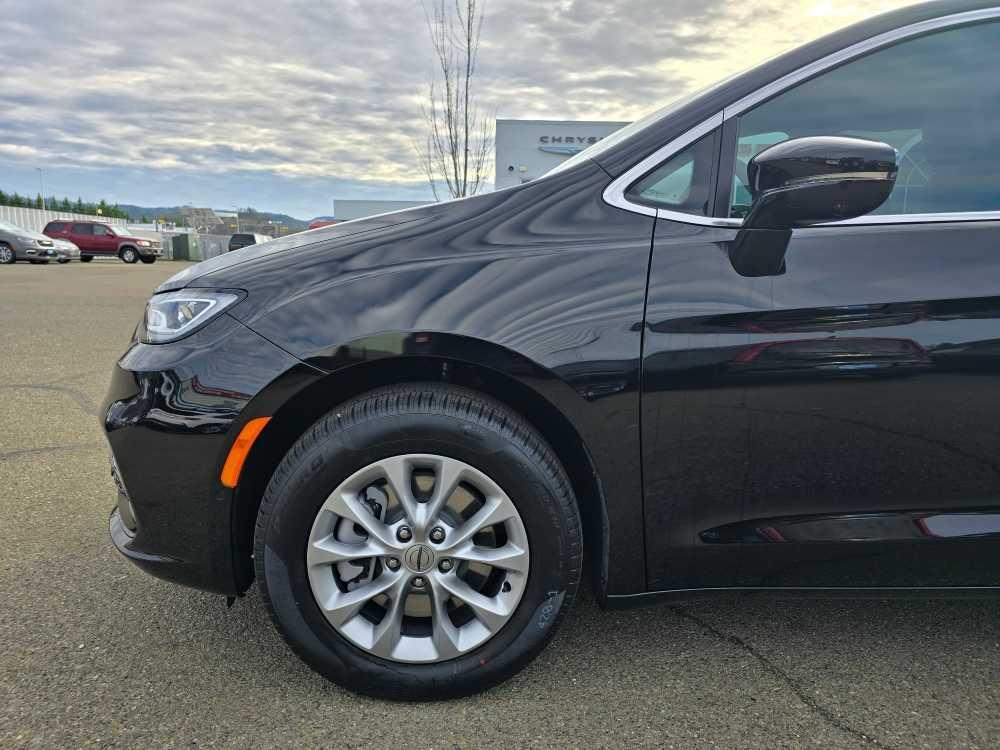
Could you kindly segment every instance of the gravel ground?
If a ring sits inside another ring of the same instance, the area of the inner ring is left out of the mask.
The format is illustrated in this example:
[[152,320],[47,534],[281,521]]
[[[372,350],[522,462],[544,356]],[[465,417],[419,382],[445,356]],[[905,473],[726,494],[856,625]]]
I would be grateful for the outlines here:
[[603,613],[586,591],[550,648],[520,676],[482,696],[443,704],[397,705],[357,697],[317,677],[295,658],[272,630],[255,589],[228,611],[222,599],[153,580],[117,556],[107,539],[107,518],[114,496],[96,413],[113,361],[123,351],[151,288],[183,266],[168,261],[145,267],[98,260],[90,264],[0,267],[0,627],[0,747],[330,747],[415,746],[423,749],[463,747],[621,746],[778,748],[795,747],[992,748],[1000,743],[1000,601],[713,600]]

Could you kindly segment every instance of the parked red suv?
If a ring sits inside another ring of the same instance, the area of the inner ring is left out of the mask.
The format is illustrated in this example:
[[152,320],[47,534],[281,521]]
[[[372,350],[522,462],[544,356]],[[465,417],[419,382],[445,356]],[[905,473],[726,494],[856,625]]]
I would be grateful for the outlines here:
[[87,263],[95,257],[111,257],[116,256],[126,263],[134,263],[140,260],[145,263],[153,263],[162,253],[162,243],[158,241],[124,234],[121,229],[95,221],[74,222],[66,221],[54,221],[48,223],[43,231],[46,236],[68,240],[79,246],[81,253],[80,260]]

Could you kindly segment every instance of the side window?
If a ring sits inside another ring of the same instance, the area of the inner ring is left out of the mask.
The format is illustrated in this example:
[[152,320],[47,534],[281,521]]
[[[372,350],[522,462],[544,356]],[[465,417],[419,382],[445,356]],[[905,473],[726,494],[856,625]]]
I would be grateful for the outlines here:
[[713,131],[657,167],[632,185],[626,192],[626,198],[634,203],[698,215],[709,215],[712,183],[716,154],[717,133]]
[[845,135],[886,142],[898,150],[899,173],[894,191],[875,214],[949,213],[1000,209],[1000,156],[995,135],[1000,109],[1000,24],[993,22],[943,31],[903,42],[836,68],[783,93],[740,116],[729,216],[743,218],[749,208],[750,196],[745,186],[747,161],[763,148],[790,138],[818,135]]
[[72,233],[79,235],[88,235],[92,234],[92,225],[84,223],[78,223],[72,225]]
[[44,232],[51,232],[56,233],[60,232],[65,231],[67,225],[63,222],[52,222],[46,226]]

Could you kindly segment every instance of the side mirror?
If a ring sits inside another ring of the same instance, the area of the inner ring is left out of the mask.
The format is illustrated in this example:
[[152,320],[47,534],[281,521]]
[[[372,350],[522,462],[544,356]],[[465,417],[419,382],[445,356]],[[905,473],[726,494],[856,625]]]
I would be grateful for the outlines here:
[[747,167],[748,186],[754,202],[730,251],[730,258],[735,270],[743,276],[777,275],[783,272],[785,253],[793,228],[852,218],[870,213],[884,203],[892,191],[897,175],[896,150],[886,143],[846,137],[823,136],[792,139],[767,148],[752,158]]

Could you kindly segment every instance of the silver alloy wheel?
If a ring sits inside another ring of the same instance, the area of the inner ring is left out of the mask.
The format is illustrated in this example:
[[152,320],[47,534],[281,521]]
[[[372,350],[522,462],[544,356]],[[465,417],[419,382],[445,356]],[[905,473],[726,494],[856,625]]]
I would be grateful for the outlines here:
[[137,260],[137,256],[135,251],[131,248],[127,248],[122,251],[122,260],[127,263],[133,263]]
[[13,253],[10,248],[5,245],[0,245],[0,263],[7,264],[12,262],[13,258]]
[[333,491],[321,507],[311,529],[306,552],[308,578],[316,602],[331,625],[353,644],[377,656],[399,662],[428,663],[452,659],[481,645],[495,635],[513,615],[525,589],[529,570],[529,547],[526,531],[514,503],[496,483],[476,468],[458,460],[437,455],[409,454],[382,459],[356,472]]

